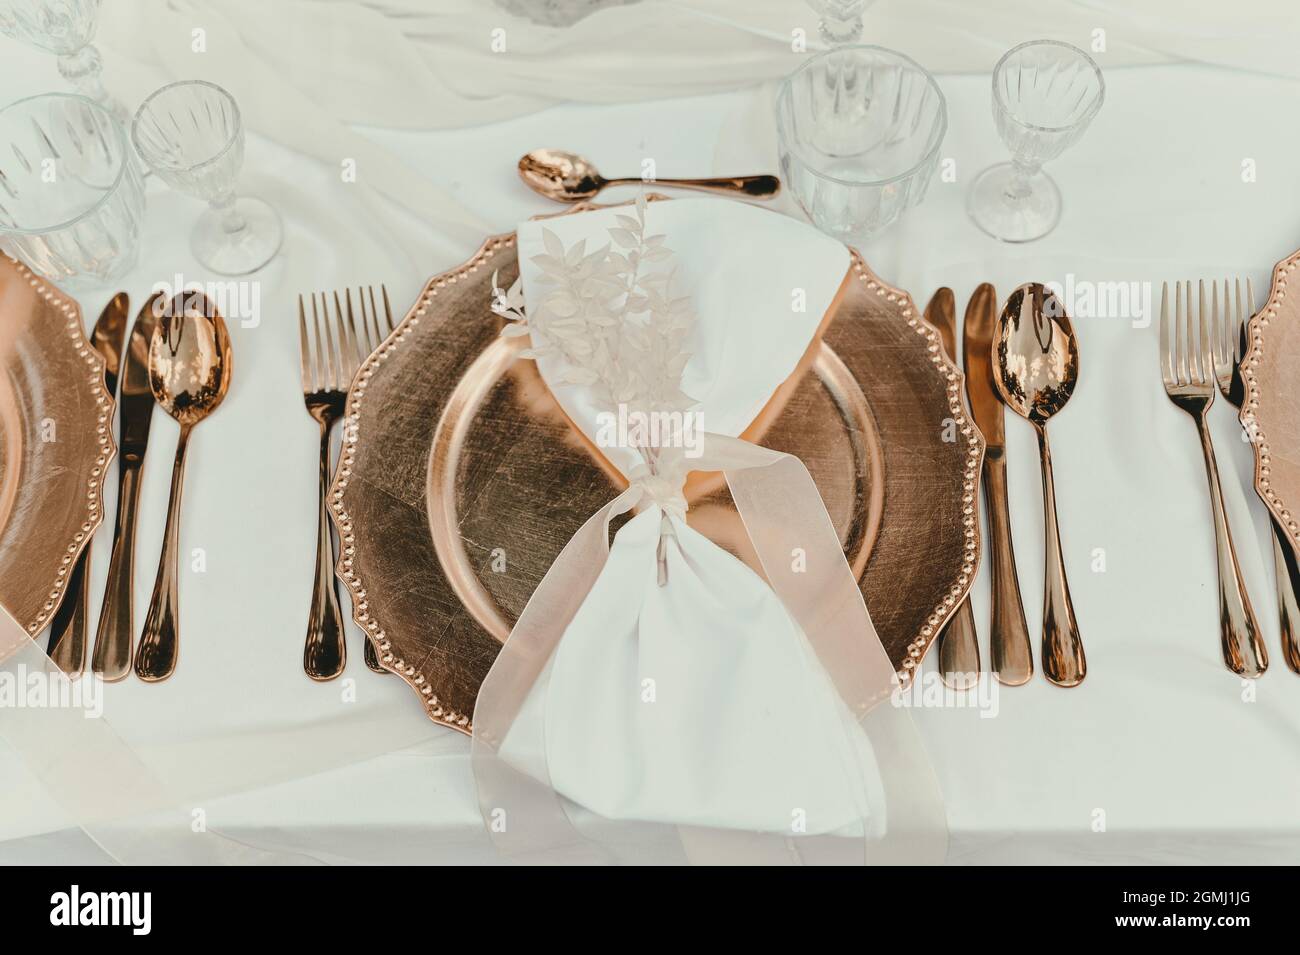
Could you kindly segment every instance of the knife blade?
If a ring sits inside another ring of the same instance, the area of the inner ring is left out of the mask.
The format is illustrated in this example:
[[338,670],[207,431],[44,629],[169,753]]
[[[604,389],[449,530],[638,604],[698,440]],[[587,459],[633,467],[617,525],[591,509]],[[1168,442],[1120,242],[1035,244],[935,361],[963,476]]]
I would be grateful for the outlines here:
[[154,400],[149,384],[148,359],[150,342],[158,323],[158,305],[164,294],[156,291],[140,310],[132,327],[125,355],[120,402],[119,495],[111,558],[92,659],[92,670],[108,682],[120,681],[130,672],[133,641],[133,574],[135,530],[139,493],[139,478],[148,443]]
[[963,340],[967,395],[973,418],[987,441],[983,470],[984,497],[988,518],[992,581],[990,637],[992,668],[999,681],[1008,685],[1020,685],[1031,679],[1033,668],[1031,644],[1020,591],[1012,541],[1006,478],[1004,408],[993,381],[993,335],[998,309],[996,291],[990,283],[983,283],[976,289],[968,303],[964,319]]
[[1003,405],[996,391],[993,378],[992,339],[997,312],[996,291],[990,283],[983,283],[976,289],[967,305],[963,330],[964,354],[967,394],[973,417],[986,442],[986,454],[1003,453],[1005,445]]
[[[980,665],[977,631],[969,599],[965,597],[958,605],[938,636],[938,659],[941,678],[946,685],[959,690],[969,689],[979,681]],[[951,288],[941,287],[935,293],[924,312],[924,318],[939,330],[944,349],[953,362],[957,362],[956,336],[955,298]]]
[[[55,663],[67,674],[80,673],[84,668],[87,636],[88,568],[90,547],[86,544],[71,570],[65,597],[52,619],[47,653]],[[91,344],[105,361],[104,384],[111,399],[115,394],[124,333],[129,309],[129,298],[126,292],[118,292],[103,309],[92,331]]]

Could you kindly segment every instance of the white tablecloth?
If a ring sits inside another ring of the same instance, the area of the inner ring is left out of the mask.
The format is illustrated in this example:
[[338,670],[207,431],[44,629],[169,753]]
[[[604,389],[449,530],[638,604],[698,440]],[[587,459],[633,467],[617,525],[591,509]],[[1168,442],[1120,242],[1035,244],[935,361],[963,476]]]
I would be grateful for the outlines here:
[[[1224,480],[1245,487],[1254,526],[1236,528],[1274,666],[1249,688],[1223,668],[1219,651],[1213,543],[1203,469],[1192,423],[1166,400],[1158,377],[1155,324],[1076,316],[1083,368],[1076,396],[1052,428],[1065,555],[1090,669],[1085,685],[1067,692],[1036,679],[998,694],[993,718],[971,707],[914,710],[946,797],[953,862],[1300,861],[1300,680],[1280,659],[1265,513],[1249,490],[1250,454],[1223,402],[1213,414]],[[314,550],[316,431],[300,402],[295,296],[309,290],[384,281],[400,308],[430,275],[460,262],[471,252],[375,194],[360,166],[355,184],[343,181],[339,168],[250,137],[243,183],[274,202],[287,220],[284,250],[259,280],[260,325],[233,328],[234,383],[226,405],[194,435],[187,481],[181,553],[201,552],[207,568],[182,574],[182,665],[173,680],[149,687],[133,679],[106,689],[106,714],[139,752],[202,753],[239,735],[250,746],[291,745],[294,730],[332,721],[374,720],[373,759],[340,752],[340,767],[203,804],[209,824],[235,838],[300,850],[328,861],[490,861],[494,855],[480,831],[463,736],[428,724],[407,686],[364,669],[354,639],[347,683],[313,684],[300,671]],[[1251,276],[1262,294],[1273,263],[1300,245],[1300,127],[1286,119],[1300,84],[1241,72],[1180,65],[1107,70],[1107,102],[1082,142],[1050,167],[1066,197],[1063,221],[1048,239],[1025,247],[1001,245],[977,231],[963,212],[967,184],[985,165],[1006,158],[992,126],[987,75],[940,77],[950,113],[943,155],[956,161],[957,180],[935,182],[923,207],[863,250],[876,272],[924,303],[939,284],[954,287],[960,306],[979,281],[994,281],[1002,295],[1022,281],[1153,281],[1180,278]],[[620,107],[565,107],[495,125],[433,133],[365,130],[501,230],[554,207],[525,190],[513,164],[526,149],[553,144],[585,153],[610,174],[637,174],[643,157],[654,157],[661,176],[774,171],[771,139],[752,135],[769,94],[754,91]],[[0,861],[69,862],[105,859],[22,771],[11,752],[0,751]],[[201,207],[153,182],[140,266],[122,283],[138,306],[156,281],[209,280],[188,253],[188,226]],[[1009,476],[1021,584],[1032,632],[1038,633],[1042,526],[1037,455],[1030,426],[1008,415]],[[147,603],[160,541],[175,427],[159,413],[145,469],[136,580],[138,614]],[[12,98],[60,86],[51,60],[0,37],[0,87]],[[96,535],[91,619],[95,620],[111,534]],[[972,594],[987,662],[988,578],[983,567]],[[112,289],[82,295],[88,327]],[[1248,158],[1258,177],[1242,181]]]

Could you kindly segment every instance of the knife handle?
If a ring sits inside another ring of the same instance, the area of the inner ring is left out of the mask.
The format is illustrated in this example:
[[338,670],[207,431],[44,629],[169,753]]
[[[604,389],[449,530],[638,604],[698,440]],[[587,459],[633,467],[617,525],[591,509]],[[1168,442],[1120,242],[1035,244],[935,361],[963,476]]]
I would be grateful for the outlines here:
[[109,683],[124,679],[131,670],[133,635],[133,568],[140,467],[143,461],[138,455],[124,455],[121,459],[117,515],[105,592],[101,608],[91,666],[92,670]]
[[74,679],[79,676],[84,668],[87,631],[86,614],[88,598],[87,564],[89,559],[89,541],[73,565],[64,597],[52,621],[47,652],[54,663],[66,674]]
[[1297,636],[1297,629],[1300,625],[1300,561],[1286,531],[1270,514],[1270,521],[1273,531],[1273,543],[1276,583],[1280,613],[1280,628],[1284,659],[1292,671],[1300,674],[1300,640]]
[[952,616],[939,635],[939,665],[941,678],[945,685],[958,690],[970,689],[978,683],[981,669],[976,626],[969,598],[964,598],[957,607]]
[[1011,534],[1004,451],[1000,448],[990,448],[986,453],[984,464],[984,496],[988,515],[992,581],[990,638],[992,670],[1002,684],[1021,685],[1029,681],[1033,672],[1031,643],[1021,596]]

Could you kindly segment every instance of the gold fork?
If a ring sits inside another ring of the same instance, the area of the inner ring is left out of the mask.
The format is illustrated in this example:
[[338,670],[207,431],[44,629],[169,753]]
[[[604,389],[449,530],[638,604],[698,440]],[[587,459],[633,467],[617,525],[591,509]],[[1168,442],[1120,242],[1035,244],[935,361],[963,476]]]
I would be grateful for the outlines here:
[[[1214,353],[1215,373],[1220,392],[1235,408],[1241,409],[1246,390],[1240,371],[1247,345],[1245,322],[1255,311],[1255,300],[1252,281],[1247,278],[1244,307],[1240,278],[1231,284],[1226,278],[1223,282],[1223,310],[1219,309],[1219,287],[1216,281],[1212,286],[1212,312],[1214,323]],[[1300,636],[1296,633],[1300,622],[1300,569],[1286,529],[1269,513],[1270,525],[1273,530],[1273,555],[1281,637],[1284,659],[1293,671],[1300,673]]]
[[[311,318],[309,325],[303,297],[299,295],[299,312],[302,385],[307,412],[320,426],[320,451],[317,549],[314,585],[304,650],[304,670],[313,680],[324,681],[339,677],[346,664],[345,630],[334,572],[335,557],[326,506],[330,474],[330,437],[333,426],[344,414],[348,387],[363,361],[388,334],[381,329],[373,286],[357,290],[361,308],[360,332],[357,325],[350,289],[345,289],[342,300],[338,291],[309,295]],[[380,673],[388,672],[379,664],[372,642],[363,634],[364,657],[368,668]],[[389,333],[394,329],[392,312],[385,286],[380,286]],[[332,297],[333,317],[329,312]]]
[[1163,285],[1160,324],[1160,350],[1162,377],[1167,395],[1175,405],[1193,417],[1196,424],[1205,460],[1215,531],[1219,585],[1221,643],[1225,663],[1233,672],[1248,678],[1257,678],[1267,670],[1268,658],[1239,567],[1223,502],[1215,455],[1207,422],[1207,412],[1213,402],[1216,379],[1213,355],[1213,344],[1204,281],[1199,284],[1199,322],[1193,323],[1191,283],[1175,283],[1175,321],[1171,336],[1167,283]]

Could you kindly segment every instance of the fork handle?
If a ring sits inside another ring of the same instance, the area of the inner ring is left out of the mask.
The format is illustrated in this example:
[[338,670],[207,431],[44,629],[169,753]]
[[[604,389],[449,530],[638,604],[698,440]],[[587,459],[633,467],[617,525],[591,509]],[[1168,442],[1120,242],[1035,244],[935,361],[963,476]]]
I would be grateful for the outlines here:
[[1233,672],[1247,678],[1257,678],[1267,670],[1268,657],[1241,573],[1225,511],[1216,460],[1205,415],[1194,415],[1204,455],[1214,520],[1220,605],[1221,643],[1225,665]]
[[1284,528],[1269,515],[1274,533],[1273,546],[1277,592],[1279,606],[1281,639],[1284,658],[1288,666],[1296,673],[1300,673],[1300,641],[1297,637],[1296,629],[1300,624],[1300,562]]
[[320,445],[317,546],[314,583],[303,657],[304,672],[313,680],[324,681],[335,679],[343,672],[346,662],[345,633],[333,567],[333,547],[326,504],[329,481],[330,418],[323,416],[320,420]]

